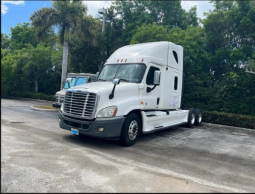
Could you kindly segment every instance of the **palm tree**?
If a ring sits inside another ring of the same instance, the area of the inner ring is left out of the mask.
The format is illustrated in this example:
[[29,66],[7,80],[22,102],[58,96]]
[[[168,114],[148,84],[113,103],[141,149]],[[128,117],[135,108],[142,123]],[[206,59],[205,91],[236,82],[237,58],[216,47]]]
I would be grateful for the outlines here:
[[85,18],[87,11],[87,6],[83,4],[81,0],[73,0],[71,3],[70,0],[66,0],[62,1],[52,1],[52,8],[43,8],[34,12],[29,19],[32,21],[32,25],[36,28],[37,32],[37,36],[39,39],[43,39],[47,36],[47,32],[53,27],[57,27],[59,31],[58,31],[61,44],[63,42],[63,52],[62,67],[61,86],[60,90],[63,88],[65,83],[67,71],[68,53],[68,46],[69,44],[71,31],[75,31],[78,25],[79,21]]

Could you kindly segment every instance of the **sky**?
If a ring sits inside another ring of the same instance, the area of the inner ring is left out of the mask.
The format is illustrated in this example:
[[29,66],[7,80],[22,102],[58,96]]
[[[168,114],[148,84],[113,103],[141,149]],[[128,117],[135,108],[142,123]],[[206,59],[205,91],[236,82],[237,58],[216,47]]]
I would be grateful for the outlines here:
[[[1,0],[1,32],[8,35],[10,34],[10,29],[14,27],[19,23],[23,24],[25,22],[30,22],[29,18],[35,11],[44,7],[51,7],[51,1],[39,1],[41,0],[34,1],[30,0],[22,1],[23,0],[3,1]],[[203,18],[203,12],[208,12],[211,8],[212,10],[212,4],[207,1],[183,1],[181,2],[183,9],[184,9],[188,11],[192,6],[196,5],[197,7],[197,13],[198,17]],[[99,15],[96,11],[101,8],[106,8],[110,7],[111,3],[111,1],[84,1],[84,3],[88,5],[88,13],[94,17],[98,17]]]

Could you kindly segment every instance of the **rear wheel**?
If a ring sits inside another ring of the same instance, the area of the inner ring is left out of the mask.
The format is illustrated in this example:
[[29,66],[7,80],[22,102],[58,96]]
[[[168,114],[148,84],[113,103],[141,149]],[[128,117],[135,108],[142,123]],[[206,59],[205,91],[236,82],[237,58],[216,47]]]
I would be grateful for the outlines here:
[[195,112],[193,108],[191,108],[190,110],[189,108],[188,121],[188,122],[186,126],[192,128],[193,128],[193,127],[195,123]]
[[196,109],[194,110],[195,116],[195,124],[196,126],[200,126],[202,121],[202,113],[200,109]]
[[123,125],[121,134],[120,139],[121,144],[125,146],[131,146],[135,144],[138,138],[139,134],[141,130],[141,126],[139,117],[134,113],[132,113],[128,115]]

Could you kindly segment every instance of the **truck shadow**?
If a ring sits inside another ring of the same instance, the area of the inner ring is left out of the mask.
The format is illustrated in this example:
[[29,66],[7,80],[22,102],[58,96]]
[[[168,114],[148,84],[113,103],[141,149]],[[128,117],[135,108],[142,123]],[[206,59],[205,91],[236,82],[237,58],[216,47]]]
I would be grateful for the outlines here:
[[84,147],[94,148],[103,149],[111,149],[115,148],[122,147],[118,140],[110,140],[102,139],[94,137],[83,135],[78,135],[78,136],[70,134],[70,135],[63,136],[63,138],[64,140],[77,145]]
[[68,141],[68,142],[76,144],[80,146],[85,147],[103,149],[109,149],[120,148],[124,148],[122,149],[135,147],[139,144],[150,144],[150,142],[154,141],[160,137],[167,138],[169,138],[177,136],[187,132],[187,133],[191,133],[195,128],[191,129],[190,128],[178,127],[170,127],[165,129],[153,132],[154,133],[146,134],[141,134],[136,143],[136,144],[130,147],[126,147],[122,146],[120,142],[117,140],[102,139],[94,137],[83,135],[78,135],[78,136],[70,134],[70,135],[63,136],[64,141]]

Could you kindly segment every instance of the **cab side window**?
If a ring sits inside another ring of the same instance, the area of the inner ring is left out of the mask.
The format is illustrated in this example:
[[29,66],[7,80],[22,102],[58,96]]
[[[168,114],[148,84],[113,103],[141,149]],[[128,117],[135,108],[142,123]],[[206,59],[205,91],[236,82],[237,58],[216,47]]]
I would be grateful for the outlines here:
[[151,66],[148,72],[146,80],[146,84],[149,85],[155,85],[153,84],[154,76],[154,72],[157,70],[159,70],[159,68],[152,66]]

